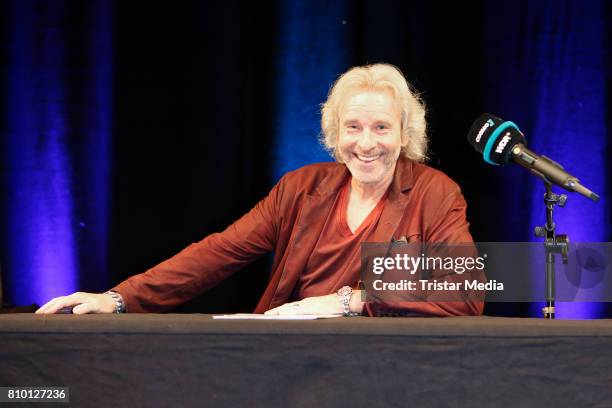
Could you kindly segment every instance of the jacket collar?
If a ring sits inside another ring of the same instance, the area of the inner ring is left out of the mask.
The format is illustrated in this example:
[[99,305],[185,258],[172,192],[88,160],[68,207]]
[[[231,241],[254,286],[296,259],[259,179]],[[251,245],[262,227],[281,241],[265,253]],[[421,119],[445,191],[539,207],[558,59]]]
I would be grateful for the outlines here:
[[397,164],[395,169],[394,178],[391,185],[391,189],[389,193],[390,197],[395,198],[399,198],[401,194],[405,193],[412,188],[414,180],[413,170],[415,163],[411,160],[407,158],[402,155],[398,160]]

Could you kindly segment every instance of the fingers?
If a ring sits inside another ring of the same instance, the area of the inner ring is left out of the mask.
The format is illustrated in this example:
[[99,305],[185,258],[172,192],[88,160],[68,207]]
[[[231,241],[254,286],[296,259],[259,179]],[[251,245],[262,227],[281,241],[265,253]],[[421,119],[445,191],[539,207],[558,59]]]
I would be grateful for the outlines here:
[[288,311],[291,309],[297,309],[298,306],[299,308],[299,302],[295,302],[291,303],[287,303],[273,309],[268,310],[263,314],[268,315],[273,315],[290,314]]
[[340,302],[335,294],[322,296],[305,298],[299,301],[288,303],[265,312],[266,315],[304,315],[308,314],[317,315],[335,314],[342,315],[342,308]]
[[61,309],[65,307],[72,306],[79,303],[74,303],[74,299],[69,296],[64,296],[55,298],[50,301],[35,312],[38,314],[50,314],[55,313]]
[[72,314],[99,313],[114,313],[116,305],[115,302],[111,296],[107,294],[99,294],[80,292],[76,292],[76,293],[66,296],[55,298],[48,302],[35,312],[38,314],[49,314],[56,313],[61,309],[67,307],[72,307]]
[[50,314],[55,313],[62,308],[76,305],[80,303],[80,293],[78,292],[68,296],[63,296],[55,298],[48,302],[40,308],[34,313],[38,314]]
[[283,305],[273,309],[268,310],[263,314],[270,315],[294,315],[313,314],[313,309],[310,307],[309,302],[303,301],[287,303]]
[[[298,314],[296,313],[295,313],[299,307],[299,302],[294,302],[290,303],[287,303],[273,309],[268,310],[263,314],[268,315],[277,315]],[[293,311],[294,313],[291,312]]]
[[278,315],[278,309],[281,307],[277,307],[269,310],[265,312],[264,311],[264,315]]
[[82,303],[74,307],[72,311],[73,314],[80,314],[94,313],[98,312],[96,311],[92,302],[87,302],[89,303]]

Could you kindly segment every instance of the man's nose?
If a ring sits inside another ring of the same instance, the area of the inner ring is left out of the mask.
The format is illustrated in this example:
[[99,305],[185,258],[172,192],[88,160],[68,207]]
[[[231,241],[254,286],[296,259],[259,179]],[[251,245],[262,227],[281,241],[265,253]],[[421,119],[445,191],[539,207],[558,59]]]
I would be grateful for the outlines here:
[[364,129],[360,138],[359,139],[357,144],[360,149],[364,151],[367,151],[375,147],[376,143],[369,129]]

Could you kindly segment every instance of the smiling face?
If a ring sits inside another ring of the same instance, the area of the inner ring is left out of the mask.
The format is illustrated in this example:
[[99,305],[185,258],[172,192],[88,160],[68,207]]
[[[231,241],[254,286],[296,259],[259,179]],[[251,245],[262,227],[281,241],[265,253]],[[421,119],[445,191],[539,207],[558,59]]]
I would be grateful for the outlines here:
[[366,187],[388,186],[393,176],[394,169],[402,148],[401,133],[401,113],[390,91],[364,91],[349,93],[340,109],[339,114],[338,143],[336,149],[338,156],[347,166],[355,181]]

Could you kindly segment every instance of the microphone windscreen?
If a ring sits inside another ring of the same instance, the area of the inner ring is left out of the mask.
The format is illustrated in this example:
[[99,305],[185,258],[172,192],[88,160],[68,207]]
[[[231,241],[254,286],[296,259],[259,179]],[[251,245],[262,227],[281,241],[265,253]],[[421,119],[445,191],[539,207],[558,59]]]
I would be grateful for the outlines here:
[[488,113],[484,113],[477,118],[470,130],[467,137],[468,141],[476,150],[482,154],[485,161],[491,164],[507,164],[511,159],[511,152],[513,147],[517,144],[521,144],[526,145],[526,141],[524,136],[513,122],[507,121]]

